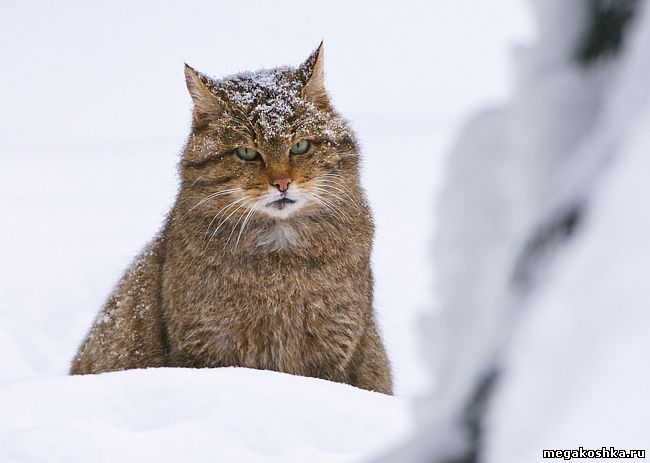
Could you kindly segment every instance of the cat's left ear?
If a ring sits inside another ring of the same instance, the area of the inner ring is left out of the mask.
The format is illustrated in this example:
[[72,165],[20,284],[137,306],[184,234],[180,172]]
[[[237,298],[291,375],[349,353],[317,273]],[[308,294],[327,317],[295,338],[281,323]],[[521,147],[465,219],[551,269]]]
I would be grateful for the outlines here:
[[323,41],[319,46],[298,69],[298,74],[303,82],[303,87],[301,93],[302,98],[313,103],[321,109],[330,110],[332,109],[327,92],[324,85],[324,71],[323,67],[324,55]]
[[194,123],[198,125],[204,122],[212,116],[219,114],[224,108],[224,104],[209,88],[210,82],[210,78],[200,73],[185,63],[184,70],[187,88],[192,98],[194,106]]

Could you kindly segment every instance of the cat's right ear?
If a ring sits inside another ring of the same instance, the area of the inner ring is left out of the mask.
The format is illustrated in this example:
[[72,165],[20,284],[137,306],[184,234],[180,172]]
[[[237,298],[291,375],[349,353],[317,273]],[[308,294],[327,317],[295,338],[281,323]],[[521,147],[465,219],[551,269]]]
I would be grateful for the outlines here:
[[298,69],[298,74],[303,81],[303,86],[301,95],[304,99],[313,103],[320,108],[328,110],[332,109],[324,83],[324,69],[323,71],[324,49],[322,40],[318,47]]
[[187,88],[192,98],[194,107],[194,123],[199,125],[208,119],[217,115],[223,111],[223,102],[209,89],[210,78],[202,74],[186,64],[184,69],[186,84]]

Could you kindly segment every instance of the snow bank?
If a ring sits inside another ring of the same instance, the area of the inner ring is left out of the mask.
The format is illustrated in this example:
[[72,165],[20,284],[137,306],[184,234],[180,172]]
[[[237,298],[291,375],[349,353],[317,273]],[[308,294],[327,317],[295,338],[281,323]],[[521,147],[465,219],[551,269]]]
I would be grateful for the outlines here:
[[557,269],[528,309],[504,359],[504,372],[486,420],[485,462],[538,462],[544,449],[573,449],[579,446],[589,449],[613,446],[619,449],[648,449],[650,424],[650,372],[647,367],[647,358],[650,351],[650,258],[650,220],[648,176],[650,169],[650,106],[643,116],[633,123],[624,139],[615,163],[603,178],[592,198],[593,207],[575,244],[562,256]]
[[601,33],[613,24],[592,23],[592,7],[628,9],[634,2],[606,2],[543,0],[534,2],[540,38],[536,44],[516,51],[517,86],[510,102],[471,118],[450,156],[446,183],[438,207],[439,226],[435,241],[439,310],[425,325],[423,341],[436,382],[432,393],[420,401],[418,432],[411,442],[384,457],[381,461],[439,462],[464,459],[498,463],[540,461],[543,449],[598,449],[611,446],[620,449],[643,449],[648,447],[650,375],[642,365],[650,349],[650,289],[648,187],[650,132],[650,4],[640,1],[632,23],[626,28],[621,48],[589,63],[579,61],[577,51],[590,27]]
[[374,454],[407,434],[410,426],[407,403],[402,399],[365,391],[346,385],[274,372],[235,368],[216,369],[148,369],[86,376],[62,377],[18,381],[0,386],[0,462],[115,462],[119,461],[266,462],[338,462],[361,461],[361,457]]
[[650,220],[648,174],[650,170],[650,84],[647,79],[650,68],[650,9],[647,3],[637,11],[635,28],[629,30],[625,49],[619,60],[614,60],[607,86],[602,88],[598,116],[564,169],[558,196],[564,201],[584,200],[586,210],[581,224],[533,292],[501,362],[503,373],[485,420],[485,462],[539,461],[542,449],[572,449],[581,446],[590,449],[612,446],[621,449],[649,449],[650,403],[647,398],[650,387],[650,373],[645,366],[650,348],[650,284]]

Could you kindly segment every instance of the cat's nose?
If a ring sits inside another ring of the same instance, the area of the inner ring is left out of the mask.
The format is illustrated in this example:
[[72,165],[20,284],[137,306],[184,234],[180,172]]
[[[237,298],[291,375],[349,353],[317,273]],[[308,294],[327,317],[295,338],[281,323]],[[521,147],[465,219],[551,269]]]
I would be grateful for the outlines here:
[[286,192],[292,180],[291,178],[280,178],[282,179],[277,179],[271,183],[273,184],[273,185],[277,187],[280,192]]

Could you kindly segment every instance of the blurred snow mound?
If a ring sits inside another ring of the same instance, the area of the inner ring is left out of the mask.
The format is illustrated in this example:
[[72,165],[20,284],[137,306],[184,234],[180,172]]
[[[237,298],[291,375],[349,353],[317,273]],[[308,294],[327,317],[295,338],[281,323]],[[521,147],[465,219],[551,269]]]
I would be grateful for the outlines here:
[[[648,446],[650,373],[643,365],[650,350],[650,207],[650,157],[650,6],[648,2],[539,0],[535,2],[540,41],[517,52],[517,85],[509,103],[470,119],[449,158],[447,179],[438,210],[439,227],[434,245],[441,307],[425,324],[423,338],[436,384],[431,394],[420,401],[418,435],[380,461],[385,462],[540,462],[543,449],[598,449],[611,446],[620,449],[644,449]],[[595,44],[603,52],[588,63],[578,52],[594,34],[604,39]],[[621,43],[604,32],[631,11],[635,19],[622,28]]]

